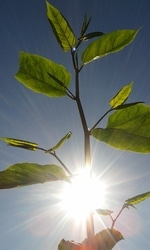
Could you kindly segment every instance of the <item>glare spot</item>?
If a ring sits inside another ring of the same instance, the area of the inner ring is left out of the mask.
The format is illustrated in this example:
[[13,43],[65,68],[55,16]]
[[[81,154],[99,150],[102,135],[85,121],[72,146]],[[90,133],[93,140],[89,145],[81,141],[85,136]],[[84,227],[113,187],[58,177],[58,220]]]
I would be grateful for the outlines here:
[[84,220],[89,213],[89,212],[93,211],[93,212],[98,208],[103,208],[103,207],[105,203],[105,186],[104,182],[100,181],[99,178],[93,175],[90,177],[89,171],[84,170],[78,175],[72,179],[72,183],[67,183],[62,191],[61,198],[62,198],[61,207],[67,211],[68,215],[78,220]]

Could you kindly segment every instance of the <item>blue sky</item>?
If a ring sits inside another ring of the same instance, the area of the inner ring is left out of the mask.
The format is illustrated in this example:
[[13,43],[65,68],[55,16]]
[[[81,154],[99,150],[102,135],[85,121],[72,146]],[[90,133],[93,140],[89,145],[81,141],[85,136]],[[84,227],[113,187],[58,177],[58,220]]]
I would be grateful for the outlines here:
[[[50,148],[70,130],[74,135],[59,152],[59,156],[74,173],[83,162],[83,149],[81,125],[76,107],[67,97],[58,99],[49,98],[32,92],[16,81],[14,76],[18,69],[19,61],[19,51],[38,54],[65,65],[68,70],[73,73],[70,54],[62,52],[54,37],[46,17],[46,10],[45,1],[39,0],[26,0],[0,1],[0,56],[1,60],[0,67],[0,137],[12,137],[37,142],[41,147]],[[120,88],[134,80],[133,90],[129,101],[144,101],[150,106],[150,56],[149,51],[150,37],[149,33],[150,21],[150,0],[121,0],[112,0],[66,1],[51,0],[50,3],[54,5],[63,13],[78,37],[84,14],[93,18],[88,32],[101,31],[105,33],[120,29],[136,29],[142,27],[135,41],[119,53],[110,55],[98,61],[93,62],[85,67],[80,77],[81,85],[81,96],[89,127],[109,108],[108,102]],[[46,250],[51,249],[56,250],[58,244],[61,239],[81,241],[86,237],[85,231],[71,219],[65,220],[65,213],[59,206],[58,194],[62,188],[63,183],[48,183],[41,185],[30,186],[24,188],[0,191],[0,249],[7,250],[20,250],[29,249]],[[150,170],[149,166],[150,156],[128,152],[124,152],[111,148],[104,144],[92,140],[93,163],[95,173],[102,176],[108,185],[107,203],[110,209],[117,212],[121,207],[125,200],[137,194],[149,191],[150,187]],[[150,248],[149,237],[150,220],[149,215],[150,199],[136,206],[137,210],[131,208],[122,214],[116,225],[116,229],[120,230],[125,237],[125,241],[119,242],[114,249],[148,250]],[[45,164],[55,162],[52,158],[40,152],[32,152],[10,147],[6,147],[4,143],[0,141],[0,171],[10,165],[19,162],[34,162]],[[99,222],[95,220],[95,231],[99,232],[103,227]],[[109,221],[105,218],[104,222],[109,225]],[[106,125],[107,118],[101,125]],[[73,90],[73,79],[71,87]]]

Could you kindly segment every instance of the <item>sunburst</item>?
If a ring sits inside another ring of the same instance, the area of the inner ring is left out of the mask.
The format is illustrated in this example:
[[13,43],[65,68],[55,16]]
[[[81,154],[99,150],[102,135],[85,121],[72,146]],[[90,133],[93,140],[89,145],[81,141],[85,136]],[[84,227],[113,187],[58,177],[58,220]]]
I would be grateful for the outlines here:
[[77,220],[84,220],[91,211],[94,212],[98,208],[103,208],[105,204],[106,186],[104,182],[105,181],[100,180],[100,178],[94,175],[91,176],[88,170],[87,169],[82,171],[79,174],[73,178],[72,179],[71,183],[67,183],[64,187],[62,191],[61,196],[62,201],[61,203],[61,207],[66,210],[69,216],[73,217]]

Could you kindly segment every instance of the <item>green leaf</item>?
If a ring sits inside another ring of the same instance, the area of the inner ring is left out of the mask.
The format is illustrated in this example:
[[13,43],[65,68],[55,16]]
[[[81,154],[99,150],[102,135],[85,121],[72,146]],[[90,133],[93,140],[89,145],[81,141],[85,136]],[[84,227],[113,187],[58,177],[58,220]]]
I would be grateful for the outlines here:
[[[91,16],[87,22],[87,18],[86,15],[85,13],[84,18],[81,30],[80,34],[80,38],[81,36],[82,38],[85,33],[91,21]],[[80,39],[79,38],[79,40],[80,40]]]
[[[61,97],[66,95],[67,93],[66,88],[68,87],[71,80],[71,74],[67,71],[65,67],[61,65],[49,60],[45,58],[34,54],[29,54],[21,51],[20,56],[20,64],[19,71],[16,73],[15,78],[28,88],[35,92],[51,97]],[[62,82],[64,86],[64,87],[59,84],[58,82]],[[49,76],[50,73],[53,77]]]
[[85,35],[84,35],[77,40],[79,40],[86,41],[92,38],[97,37],[104,35],[104,33],[102,32],[93,32],[89,33]]
[[0,172],[0,189],[6,189],[11,188],[18,187],[35,184],[53,181],[62,180],[66,181],[70,178],[66,176],[66,175],[62,168],[58,166],[53,164],[45,165],[41,165],[34,163],[18,163],[11,166],[10,166],[5,170]]
[[150,190],[149,192],[143,193],[128,199],[125,201],[125,206],[124,204],[125,207],[132,206],[133,206],[145,200],[146,199],[150,198]]
[[117,52],[121,50],[133,41],[137,34],[139,30],[140,29],[136,30],[117,30],[102,36],[88,45],[86,49],[84,51],[82,55],[82,63],[85,64],[86,64],[92,61],[103,57],[111,53]]
[[72,133],[70,132],[68,132],[55,146],[50,149],[46,150],[45,153],[48,153],[52,151],[56,151],[58,149],[63,145],[65,141],[71,137]]
[[111,146],[122,150],[126,150],[143,153],[150,153],[150,106],[149,106],[142,104],[139,104],[119,110],[116,111],[109,117],[107,126],[105,129],[101,128],[97,128],[92,130],[91,133],[97,140],[105,142]]
[[38,149],[37,145],[38,147],[38,144],[37,143],[26,141],[18,139],[10,138],[0,138],[0,140],[2,140],[7,143],[7,144],[11,146],[23,148],[28,150],[32,150],[34,151]]
[[128,98],[132,90],[133,81],[132,83],[131,81],[131,83],[125,86],[109,101],[110,106],[114,109],[115,108],[116,108],[124,103]]
[[113,211],[106,209],[96,209],[96,212],[101,215],[110,215],[114,212]]
[[68,22],[65,18],[60,12],[59,10],[58,10],[52,5],[48,2],[46,0],[47,11],[47,15],[48,19],[53,31],[56,38],[61,47],[65,52],[69,50],[73,47],[75,46],[77,40]]

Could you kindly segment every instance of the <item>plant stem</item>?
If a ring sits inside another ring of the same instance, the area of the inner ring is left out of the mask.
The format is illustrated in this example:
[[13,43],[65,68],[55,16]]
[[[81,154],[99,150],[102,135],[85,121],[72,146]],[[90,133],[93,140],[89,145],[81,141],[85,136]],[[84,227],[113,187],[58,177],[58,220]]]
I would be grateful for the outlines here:
[[93,214],[91,211],[86,219],[86,223],[87,237],[89,241],[90,244],[91,242],[91,246],[92,245],[94,234],[94,225]]
[[91,157],[90,142],[90,136],[86,122],[82,106],[80,100],[79,96],[76,100],[76,101],[78,108],[80,116],[83,129],[84,133],[84,148],[85,162],[85,166],[90,167],[91,167]]
[[[86,121],[82,107],[79,96],[76,100],[80,116],[83,128],[84,134],[84,145],[85,161],[85,166],[89,168],[90,168],[90,173],[92,172],[91,163],[91,158],[90,141],[90,136],[87,125]],[[87,237],[90,242],[92,242],[94,234],[94,227],[93,214],[91,211],[91,214],[90,212],[86,221]]]
[[[75,90],[76,88],[75,101],[76,101],[80,117],[83,130],[84,134],[84,147],[85,165],[86,167],[90,168],[90,173],[92,169],[91,164],[91,158],[90,139],[90,132],[89,132],[85,116],[81,102],[80,98],[79,83],[79,73],[81,70],[78,66],[78,58],[76,53],[72,52],[72,57],[75,73]],[[93,212],[89,213],[88,217],[86,221],[87,237],[89,241],[92,245],[92,242],[94,234],[94,229]]]
[[125,207],[124,204],[121,209],[117,215],[115,219],[114,220],[111,216],[112,221],[112,225],[111,228],[112,230],[114,226],[116,221],[122,212]]
[[[91,158],[90,141],[90,136],[87,125],[86,121],[82,107],[80,100],[80,98],[77,98],[76,100],[78,107],[79,112],[82,124],[84,133],[84,145],[85,161],[85,166],[89,168],[90,168],[90,173],[92,172],[91,163]],[[87,237],[90,243],[91,242],[92,242],[94,234],[94,229],[93,212],[89,213],[88,218],[87,217],[86,221]]]
[[50,152],[50,154],[54,156],[63,167],[70,176],[72,176],[72,173],[71,172],[66,166],[60,159],[56,154],[55,151],[54,152]]
[[[49,154],[55,157],[62,166],[70,176],[74,176],[73,175],[69,169],[67,167],[56,154],[56,152],[54,151],[49,151]],[[43,151],[46,153],[47,153],[47,150],[43,148],[39,147],[36,148]]]
[[98,124],[98,122],[99,124],[102,120],[109,112],[113,111],[113,108],[111,108],[106,112],[105,112],[103,116],[100,117],[100,118],[93,126],[90,130],[90,133]]
[[91,166],[91,158],[90,141],[90,135],[87,124],[86,120],[82,106],[80,99],[79,90],[79,74],[78,69],[76,69],[75,74],[76,93],[76,100],[75,98],[78,108],[78,110],[79,112],[82,125],[84,134],[84,142],[85,158],[85,165],[87,166]]

